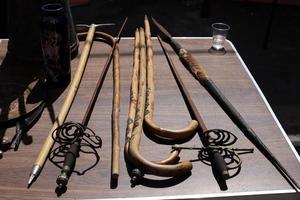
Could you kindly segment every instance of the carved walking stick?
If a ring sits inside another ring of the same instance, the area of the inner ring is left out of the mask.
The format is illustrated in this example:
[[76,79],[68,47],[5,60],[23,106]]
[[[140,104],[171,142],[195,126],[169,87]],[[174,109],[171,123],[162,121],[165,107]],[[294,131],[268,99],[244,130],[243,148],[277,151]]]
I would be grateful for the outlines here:
[[154,84],[153,61],[153,54],[151,36],[149,21],[146,15],[144,19],[145,31],[146,45],[147,51],[146,49],[147,55],[147,82],[146,103],[144,125],[144,131],[148,133],[156,135],[165,139],[172,140],[183,140],[192,136],[196,133],[196,131],[198,124],[196,120],[192,120],[188,125],[187,127],[177,130],[173,130],[159,127],[153,120],[154,104]]
[[[133,63],[133,67],[130,91],[130,100],[128,118],[126,132],[126,139],[124,151],[125,157],[126,159],[130,159],[128,151],[129,147],[129,143],[132,136],[132,133],[134,125],[134,121],[136,113],[138,99],[138,95],[139,91],[138,92],[139,72],[139,67],[140,43],[139,31],[137,28],[135,34],[134,46]],[[180,150],[176,149],[171,152],[170,156],[163,160],[159,161],[154,161],[155,163],[160,164],[173,164],[178,162],[179,158],[179,154]],[[132,181],[133,182],[137,179],[142,176],[142,171],[141,173],[139,169],[136,168],[131,171]]]
[[127,142],[125,152],[127,152],[127,157],[132,164],[140,169],[143,173],[152,174],[160,176],[170,177],[186,173],[190,171],[192,167],[191,161],[184,161],[180,163],[171,165],[169,164],[159,164],[149,161],[142,156],[139,151],[140,142],[142,133],[142,125],[144,117],[145,106],[146,94],[146,58],[145,39],[144,32],[143,28],[140,28],[139,36],[140,42],[139,46],[140,51],[139,56],[139,81],[138,85],[139,91],[137,101],[137,111],[135,116],[133,128],[132,132],[131,137],[127,137]]

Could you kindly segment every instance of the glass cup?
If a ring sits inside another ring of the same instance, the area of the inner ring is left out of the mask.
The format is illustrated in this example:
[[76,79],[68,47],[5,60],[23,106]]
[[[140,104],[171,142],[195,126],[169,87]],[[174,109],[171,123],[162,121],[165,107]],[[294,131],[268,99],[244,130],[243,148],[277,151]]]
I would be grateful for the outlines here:
[[209,52],[217,54],[225,54],[226,52],[224,46],[225,41],[229,30],[230,28],[230,26],[226,24],[222,23],[213,23],[211,27],[212,27],[212,33],[213,37],[212,38],[212,46],[209,50]]

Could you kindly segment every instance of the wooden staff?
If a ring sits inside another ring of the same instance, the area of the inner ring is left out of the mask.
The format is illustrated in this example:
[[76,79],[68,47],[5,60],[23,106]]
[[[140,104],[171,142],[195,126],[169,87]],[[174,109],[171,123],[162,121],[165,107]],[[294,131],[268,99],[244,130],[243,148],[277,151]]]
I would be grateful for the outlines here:
[[113,96],[112,117],[112,148],[111,169],[112,179],[117,179],[119,175],[119,170],[120,150],[120,143],[119,122],[120,101],[120,71],[119,52],[119,48],[117,43],[113,54]]
[[150,27],[149,22],[147,16],[145,16],[144,21],[145,29],[145,33],[147,53],[147,84],[146,103],[144,125],[144,130],[148,133],[153,134],[166,139],[173,140],[183,140],[192,136],[196,133],[196,130],[198,126],[198,124],[196,120],[192,120],[187,126],[187,127],[181,129],[175,130],[168,129],[159,127],[153,120],[154,106],[154,83],[153,60],[153,54],[151,36]]
[[73,102],[79,87],[88,59],[93,41],[96,25],[92,24],[89,29],[82,52],[77,68],[65,99],[61,109],[47,137],[37,158],[33,166],[28,183],[29,188],[33,181],[37,178],[41,171],[43,166],[45,163],[49,153],[53,146],[54,142],[52,135],[53,131],[59,126],[63,124],[65,120]]
[[145,106],[146,94],[146,57],[145,40],[144,31],[141,27],[139,31],[140,44],[140,48],[139,63],[140,67],[139,84],[138,82],[139,90],[137,106],[137,111],[135,117],[133,131],[131,137],[128,142],[128,157],[132,163],[136,166],[143,172],[149,174],[154,174],[154,175],[170,177],[182,174],[189,172],[192,168],[192,163],[189,161],[184,161],[180,163],[172,165],[166,164],[167,165],[162,164],[158,164],[147,160],[140,154],[139,149],[141,139],[142,129],[142,125],[144,117]]
[[135,34],[134,46],[133,61],[133,68],[131,81],[130,92],[130,100],[128,118],[127,122],[126,135],[126,139],[124,151],[126,157],[128,158],[128,156],[129,142],[132,136],[132,134],[134,123],[138,98],[138,89],[139,69],[139,31],[140,30],[136,29]]

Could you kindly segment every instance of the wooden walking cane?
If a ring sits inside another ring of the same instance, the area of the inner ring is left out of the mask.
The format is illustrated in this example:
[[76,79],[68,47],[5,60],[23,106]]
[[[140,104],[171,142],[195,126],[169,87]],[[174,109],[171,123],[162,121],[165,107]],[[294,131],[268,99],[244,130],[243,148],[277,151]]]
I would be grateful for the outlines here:
[[[132,134],[127,139],[127,143],[125,147],[125,152],[127,152],[127,157],[132,164],[140,169],[144,173],[148,174],[152,174],[160,176],[171,177],[186,173],[190,171],[192,167],[191,161],[184,161],[180,163],[176,164],[159,164],[149,161],[143,157],[139,151],[140,144],[142,132],[142,126],[144,117],[146,94],[146,58],[145,39],[144,32],[143,28],[140,28],[138,36],[140,40],[139,47],[140,51],[139,52],[139,77],[138,86],[139,90],[137,100],[137,104],[135,117],[132,129]],[[135,79],[136,84],[137,79]],[[128,130],[126,131],[130,130],[130,126]],[[135,62],[137,61],[135,58]]]
[[[134,46],[133,63],[133,67],[130,91],[130,100],[128,118],[126,132],[126,140],[124,150],[125,159],[130,160],[130,157],[128,152],[129,150],[129,142],[132,136],[132,132],[134,125],[134,121],[136,113],[138,99],[138,95],[139,91],[138,92],[139,68],[139,54],[140,56],[139,47],[139,31],[140,30],[136,29],[135,34]],[[174,149],[171,153],[166,159],[159,161],[154,161],[155,163],[160,164],[173,164],[178,162],[180,149]],[[134,168],[130,173],[132,177],[132,182],[141,177],[142,173],[138,168]]]
[[129,142],[132,136],[133,126],[134,128],[134,122],[138,98],[138,89],[139,69],[139,31],[140,30],[136,29],[135,34],[134,46],[133,59],[133,67],[130,90],[130,97],[129,110],[127,123],[126,134],[126,140],[124,150],[125,157],[128,158],[128,156]]
[[[130,100],[128,118],[126,132],[126,140],[125,144],[124,153],[127,158],[128,155],[128,149],[129,141],[132,135],[132,132],[134,124],[134,120],[136,112],[136,108],[138,99],[138,89],[139,69],[139,31],[140,30],[136,29],[135,33],[133,63],[133,68],[131,81],[130,94]],[[179,155],[180,150],[175,150],[171,152],[170,156],[163,160],[159,161],[153,161],[159,164],[169,164],[176,163],[179,159],[178,155]]]
[[119,123],[120,101],[120,70],[119,49],[118,45],[121,38],[121,34],[124,27],[126,23],[128,18],[126,18],[123,23],[117,36],[117,40],[114,44],[112,51],[113,55],[113,96],[112,117],[112,148],[111,169],[111,175],[112,179],[117,179],[119,175],[120,157],[120,136]]
[[147,60],[147,84],[146,103],[144,125],[144,131],[150,134],[153,134],[165,139],[172,140],[183,140],[189,138],[195,134],[198,124],[196,120],[192,120],[187,126],[187,127],[177,130],[173,130],[159,127],[153,120],[154,104],[154,83],[153,60],[153,54],[151,36],[149,21],[146,15],[144,19],[145,31],[146,44]]
[[77,68],[65,99],[61,109],[47,137],[37,158],[33,166],[29,179],[28,184],[28,188],[30,186],[40,173],[45,163],[49,153],[52,147],[53,147],[54,141],[52,137],[52,132],[59,126],[63,124],[70,109],[79,87],[87,62],[93,41],[95,30],[98,25],[92,24],[89,29],[80,58]]
[[111,119],[112,123],[112,150],[111,165],[111,169],[112,179],[117,179],[119,175],[120,149],[120,143],[119,122],[120,102],[120,69],[119,52],[119,48],[117,43],[113,54],[113,96],[112,117]]

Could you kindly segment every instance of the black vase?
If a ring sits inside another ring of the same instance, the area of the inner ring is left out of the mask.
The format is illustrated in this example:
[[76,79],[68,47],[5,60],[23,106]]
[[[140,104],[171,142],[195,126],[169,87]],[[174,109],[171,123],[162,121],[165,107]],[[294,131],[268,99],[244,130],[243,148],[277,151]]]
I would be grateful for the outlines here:
[[8,36],[9,40],[7,50],[8,48],[8,54],[15,59],[28,62],[43,62],[43,57],[40,40],[40,26],[41,10],[41,6],[50,3],[60,3],[63,5],[68,22],[70,38],[71,42],[70,45],[72,58],[75,58],[78,52],[78,48],[79,44],[77,37],[68,0],[7,0],[7,20]]
[[70,81],[71,76],[70,67],[70,36],[68,28],[68,22],[65,14],[64,5],[57,3],[53,4],[47,4],[42,6],[41,9],[42,10],[40,26],[40,33],[41,43],[43,54],[46,73],[47,82],[59,86],[63,86],[67,85]]

